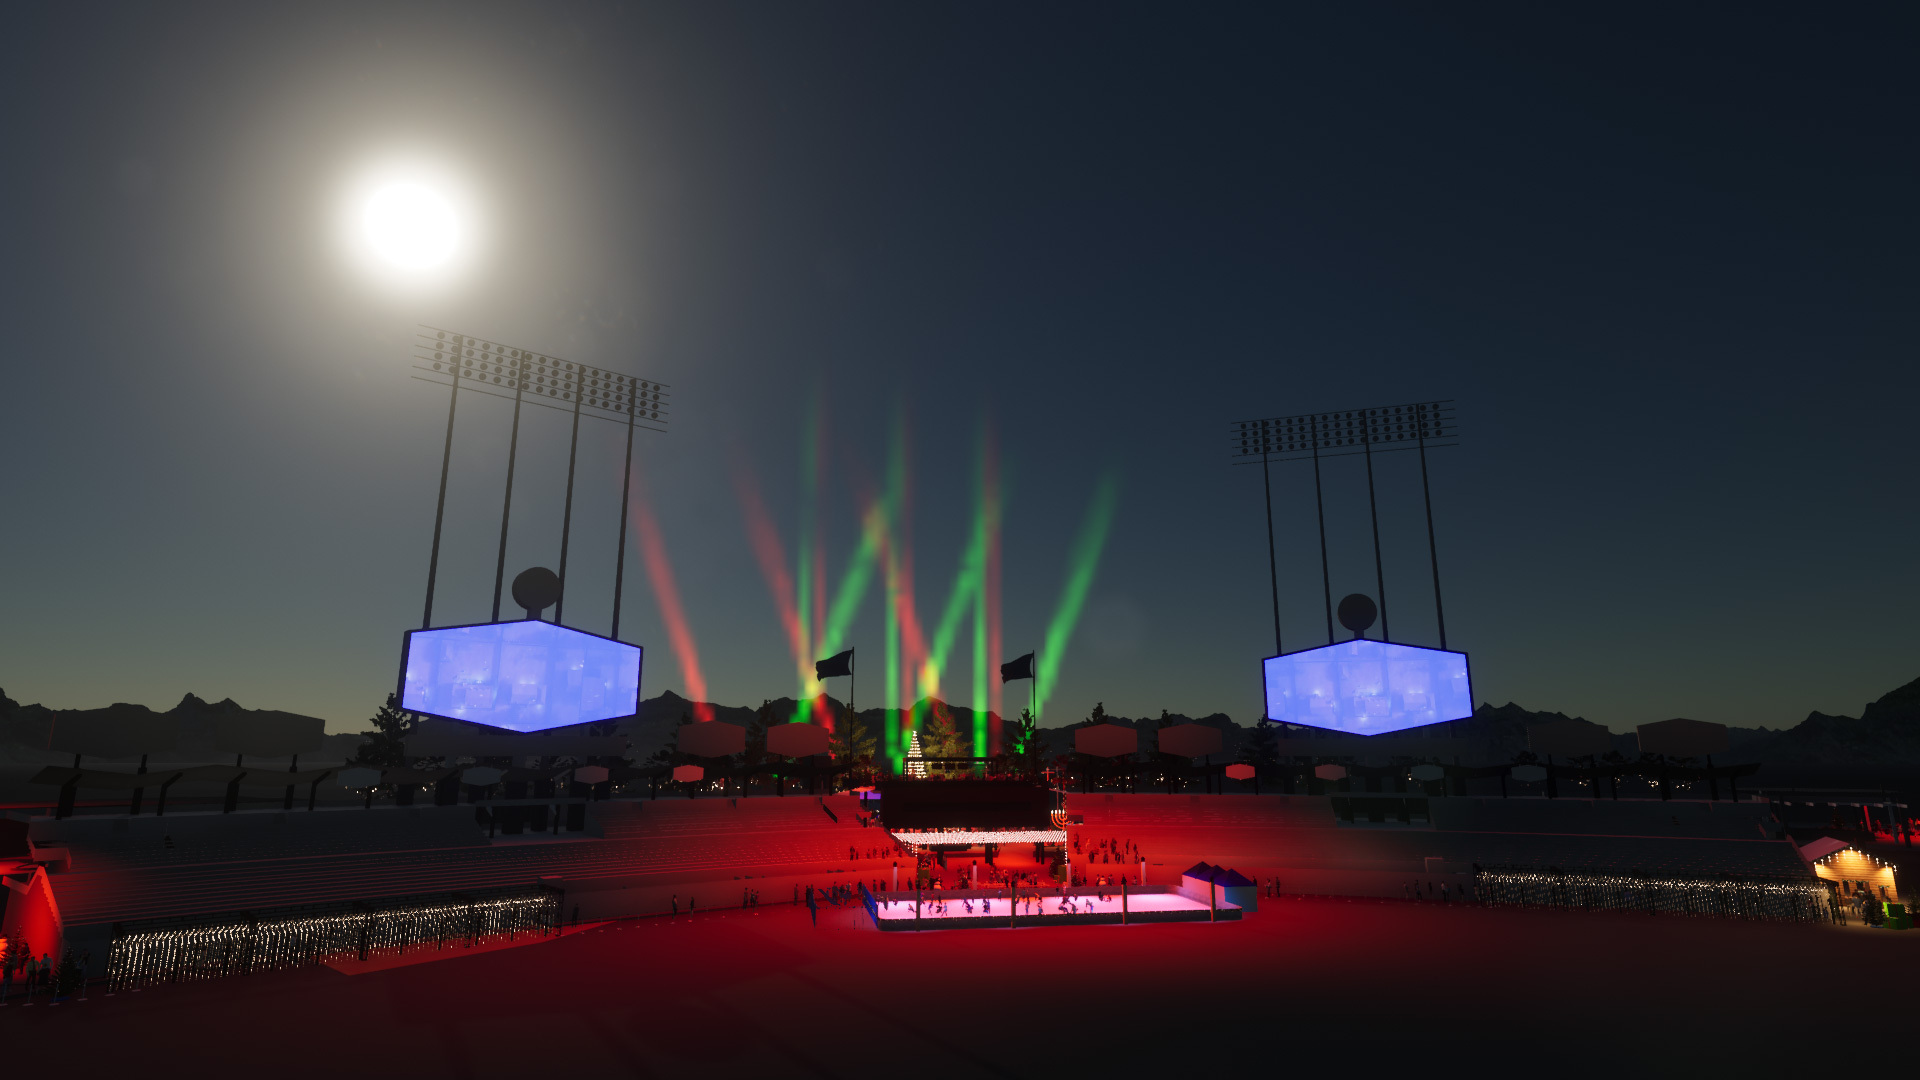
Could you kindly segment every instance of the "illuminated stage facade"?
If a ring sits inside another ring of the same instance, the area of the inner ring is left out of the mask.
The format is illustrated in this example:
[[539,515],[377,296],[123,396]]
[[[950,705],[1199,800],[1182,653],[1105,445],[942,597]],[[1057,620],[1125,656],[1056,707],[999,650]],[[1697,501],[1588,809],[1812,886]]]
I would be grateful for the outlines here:
[[1054,819],[1055,794],[1043,784],[1022,781],[938,780],[900,780],[880,784],[880,817],[891,836],[915,849],[960,849],[1005,844],[1065,845],[1068,837]]
[[1222,901],[1197,900],[1168,887],[1139,887],[1122,892],[1112,888],[1021,892],[1017,907],[1011,906],[1007,891],[967,890],[866,893],[862,898],[878,930],[901,931],[1038,926],[1228,921],[1241,919],[1242,908]]

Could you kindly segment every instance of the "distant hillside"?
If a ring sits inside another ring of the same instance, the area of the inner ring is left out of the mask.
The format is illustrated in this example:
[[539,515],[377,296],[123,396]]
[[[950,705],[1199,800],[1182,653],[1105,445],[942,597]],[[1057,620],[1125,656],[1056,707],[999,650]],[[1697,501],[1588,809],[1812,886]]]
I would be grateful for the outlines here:
[[1830,715],[1815,711],[1798,725],[1776,731],[1761,729],[1735,729],[1737,749],[1744,755],[1775,762],[1832,765],[1920,765],[1920,679],[1914,680],[1865,705],[1859,718]]
[[144,705],[117,703],[98,709],[50,709],[38,704],[21,705],[0,691],[0,742],[41,750],[111,757],[132,757],[147,753],[166,760],[200,759],[209,755],[230,754],[244,742],[260,747],[255,753],[281,757],[295,748],[310,753],[341,749],[347,753],[358,738],[340,744],[338,737],[324,737],[324,720],[283,711],[245,708],[229,698],[212,704],[189,692],[171,709],[158,713]]
[[[1729,761],[1760,761],[1776,765],[1885,766],[1890,765],[1920,765],[1920,680],[1915,680],[1864,706],[1860,717],[1835,716],[1813,711],[1801,723],[1782,729],[1729,727]],[[1562,713],[1533,712],[1512,703],[1498,707],[1483,703],[1461,733],[1487,739],[1496,749],[1516,752],[1526,746],[1525,727],[1551,720],[1569,719]],[[1630,757],[1638,754],[1636,735],[1632,729],[1612,732],[1615,749]]]
[[[1785,729],[1730,728],[1730,760],[1829,766],[1920,765],[1920,678],[1867,703],[1859,717],[1835,716],[1813,711],[1800,723]],[[177,729],[177,743],[168,756],[189,757],[218,752],[218,733],[235,723],[284,726],[319,722],[276,710],[249,710],[228,699],[211,704],[190,693],[164,714],[139,705],[118,704],[95,710],[52,710],[40,705],[20,705],[0,692],[0,742],[44,749],[51,735],[57,747],[60,731],[93,724],[120,729],[151,723]],[[642,702],[636,715],[619,723],[619,733],[629,738],[628,757],[641,761],[666,745],[680,719],[708,709],[713,717],[745,726],[753,722],[757,708],[695,703],[670,691]],[[1582,719],[1557,712],[1533,711],[1512,702],[1499,706],[1482,702],[1471,719],[1459,722],[1457,735],[1485,741],[1499,757],[1526,749],[1526,728],[1543,722]],[[1199,723],[1222,730],[1227,754],[1235,754],[1252,729],[1219,712],[1199,717],[1168,713],[1160,717],[1106,716],[1107,721],[1151,733],[1164,723]],[[924,706],[951,714],[957,730],[971,730],[974,710],[930,698]],[[349,757],[360,735],[328,736],[322,754],[329,759]],[[1057,711],[1049,728],[1055,753],[1071,745],[1066,729],[1084,718],[1059,723]],[[1633,730],[1612,732],[1615,749],[1631,757],[1639,753]],[[861,722],[875,728],[884,719],[885,709],[861,710]],[[797,705],[791,697],[771,702],[776,715],[791,716]],[[846,716],[844,703],[828,698],[826,704],[836,718]]]

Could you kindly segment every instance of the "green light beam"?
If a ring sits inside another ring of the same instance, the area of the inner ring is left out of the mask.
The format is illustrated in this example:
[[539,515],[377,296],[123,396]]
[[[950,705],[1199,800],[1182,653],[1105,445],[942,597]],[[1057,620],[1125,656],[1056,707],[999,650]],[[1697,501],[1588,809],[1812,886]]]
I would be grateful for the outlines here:
[[1047,629],[1044,648],[1039,657],[1033,709],[1036,719],[1041,716],[1048,697],[1055,687],[1063,655],[1074,631],[1096,572],[1117,504],[1119,484],[1117,475],[1108,472],[1097,487],[1072,550],[1068,566],[1068,576]]
[[894,774],[898,775],[902,770],[905,748],[901,743],[893,711],[897,709],[900,667],[900,630],[898,609],[900,588],[899,518],[904,504],[905,470],[905,429],[904,410],[896,406],[889,456],[886,504],[885,531],[889,541],[886,546],[886,594],[884,634],[886,692],[883,696],[884,720],[883,751]]
[[[800,464],[802,493],[798,541],[796,553],[795,602],[799,625],[800,657],[800,691],[796,698],[806,704],[820,691],[820,682],[813,677],[810,661],[816,658],[816,642],[811,641],[813,591],[817,585],[812,581],[813,547],[817,493],[817,441],[820,405],[817,387],[803,428]],[[826,584],[822,581],[816,587],[824,589]]]
[[974,728],[973,732],[974,756],[983,757],[987,755],[989,730],[988,713],[990,702],[987,669],[987,562],[990,534],[997,532],[998,506],[990,505],[992,498],[987,487],[988,428],[983,416],[978,433],[975,476],[976,504],[973,545],[979,553],[979,566],[974,594],[973,675]]
[[945,668],[947,658],[956,642],[961,624],[981,589],[984,578],[985,548],[985,531],[976,523],[969,545],[964,553],[934,635],[922,680],[922,696],[929,696],[938,693],[940,674]]

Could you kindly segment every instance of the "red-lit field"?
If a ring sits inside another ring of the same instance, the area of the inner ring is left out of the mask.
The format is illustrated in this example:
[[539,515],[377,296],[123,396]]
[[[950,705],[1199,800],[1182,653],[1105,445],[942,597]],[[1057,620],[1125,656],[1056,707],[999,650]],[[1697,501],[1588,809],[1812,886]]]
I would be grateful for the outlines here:
[[1694,1067],[1709,1075],[1780,1075],[1785,1066],[1822,1063],[1844,1042],[1848,1061],[1907,1059],[1920,932],[1339,900],[1279,900],[1239,923],[958,930],[916,934],[875,932],[858,908],[823,908],[817,929],[793,906],[612,923],[538,943],[351,975],[321,967],[0,1012],[12,1067],[86,1053],[109,1074],[115,1061],[177,1064],[197,1075],[498,1077],[526,1070],[600,1076],[1082,1076],[1330,1067],[1383,1075],[1617,1076],[1636,1063],[1658,1076]]

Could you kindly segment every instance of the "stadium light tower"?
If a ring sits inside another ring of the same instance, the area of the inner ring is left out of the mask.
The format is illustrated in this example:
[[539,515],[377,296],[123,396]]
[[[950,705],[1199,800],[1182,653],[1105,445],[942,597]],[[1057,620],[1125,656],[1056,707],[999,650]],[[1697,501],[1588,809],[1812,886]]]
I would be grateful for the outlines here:
[[1365,455],[1383,638],[1387,636],[1386,601],[1373,481],[1373,454],[1406,450],[1419,452],[1441,649],[1446,641],[1426,453],[1429,447],[1458,445],[1454,401],[1444,400],[1365,409],[1235,421],[1230,424],[1230,459],[1233,464],[1261,463],[1265,491],[1276,654],[1282,653],[1270,482],[1270,462],[1313,461],[1328,641],[1332,645],[1334,633],[1320,469],[1321,458]]
[[[573,413],[573,422],[560,567],[563,605],[579,422],[581,416],[625,424],[627,432],[611,635],[618,638],[634,430],[667,431],[670,397],[665,384],[655,380],[569,362],[549,355],[436,327],[422,326],[417,332],[413,350],[415,379],[450,388],[448,419],[422,629],[430,629],[458,393],[463,389],[514,401],[514,412],[491,621],[499,622],[520,413],[523,403]],[[561,622],[562,607],[556,605],[555,622]]]

